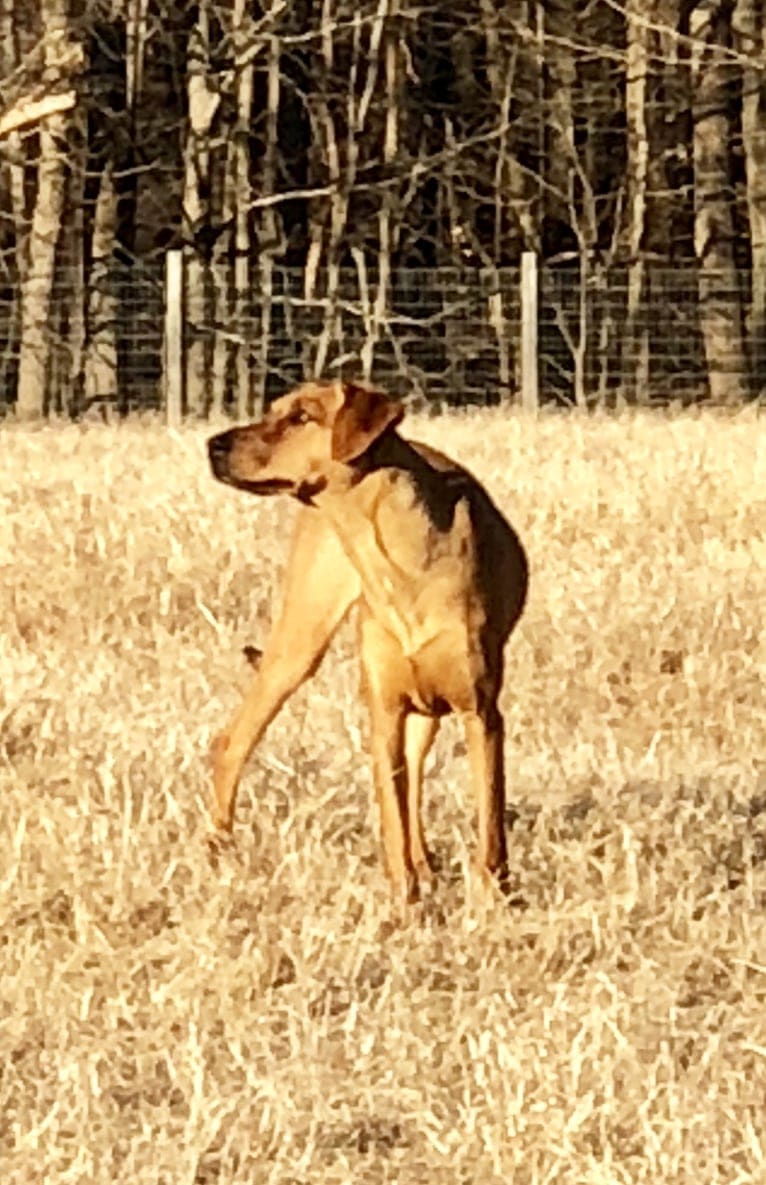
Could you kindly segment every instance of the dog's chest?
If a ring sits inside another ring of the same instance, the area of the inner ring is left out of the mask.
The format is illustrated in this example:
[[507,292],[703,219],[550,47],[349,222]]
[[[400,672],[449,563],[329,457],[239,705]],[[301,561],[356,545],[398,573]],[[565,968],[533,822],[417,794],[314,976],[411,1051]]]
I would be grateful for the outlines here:
[[473,615],[471,590],[474,586],[474,542],[468,502],[458,497],[437,522],[406,476],[388,476],[362,492],[364,496],[335,509],[333,522],[348,554],[360,574],[364,599],[370,613],[396,635],[404,652],[413,655],[443,630],[445,621],[455,622]]

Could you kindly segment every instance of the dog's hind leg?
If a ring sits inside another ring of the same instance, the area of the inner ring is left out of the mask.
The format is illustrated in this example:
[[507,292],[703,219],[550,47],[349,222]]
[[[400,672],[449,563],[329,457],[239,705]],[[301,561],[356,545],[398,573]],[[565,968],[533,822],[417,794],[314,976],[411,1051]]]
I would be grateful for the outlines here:
[[463,719],[476,794],[478,839],[476,858],[476,868],[485,880],[495,879],[502,885],[507,877],[507,852],[504,817],[505,799],[505,786],[503,756],[504,729],[503,718],[494,702],[480,712],[465,713]]

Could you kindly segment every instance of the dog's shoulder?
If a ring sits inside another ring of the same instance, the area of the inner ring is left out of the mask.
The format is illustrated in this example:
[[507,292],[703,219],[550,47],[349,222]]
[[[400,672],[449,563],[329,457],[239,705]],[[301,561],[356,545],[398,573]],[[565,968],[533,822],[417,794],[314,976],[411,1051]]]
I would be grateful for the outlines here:
[[391,442],[391,448],[379,455],[376,475],[379,491],[377,503],[385,508],[388,513],[411,515],[413,528],[422,515],[424,526],[435,527],[439,530],[450,529],[455,504],[462,494],[454,485],[456,481],[461,484],[461,471],[448,457],[427,445],[403,439],[397,435]]

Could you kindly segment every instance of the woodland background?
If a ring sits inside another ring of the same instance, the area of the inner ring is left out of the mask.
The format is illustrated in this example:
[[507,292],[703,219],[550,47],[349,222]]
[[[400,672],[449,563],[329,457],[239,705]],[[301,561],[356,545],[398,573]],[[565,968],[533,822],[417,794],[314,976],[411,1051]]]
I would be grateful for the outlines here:
[[169,0],[0,0],[0,404],[24,417],[113,403],[121,411],[156,406],[161,397],[164,259],[169,248],[184,247],[185,401],[189,413],[252,412],[262,399],[304,375],[351,369],[379,376],[403,393],[460,402],[512,399],[518,387],[518,267],[523,250],[539,259],[539,357],[542,398],[581,405],[705,399],[733,404],[760,394],[766,377],[766,157],[763,0],[593,0],[589,2],[494,0],[408,4],[407,0],[293,0],[174,3]]

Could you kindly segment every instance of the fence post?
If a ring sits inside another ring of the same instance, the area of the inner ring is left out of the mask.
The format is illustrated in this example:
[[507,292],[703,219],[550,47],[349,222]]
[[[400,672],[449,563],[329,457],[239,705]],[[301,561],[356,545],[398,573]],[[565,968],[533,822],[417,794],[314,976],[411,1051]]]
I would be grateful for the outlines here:
[[183,250],[176,249],[166,252],[165,297],[163,390],[167,425],[175,428],[181,423],[183,403]]
[[538,291],[537,258],[535,252],[525,251],[521,257],[521,403],[523,410],[537,412],[539,405],[538,362]]

